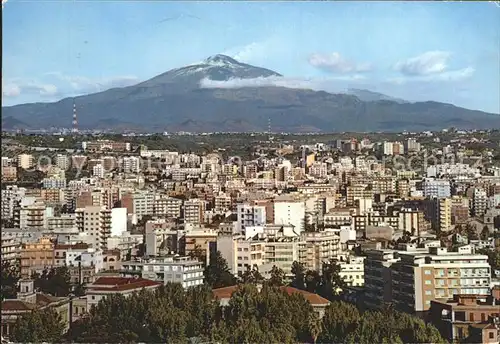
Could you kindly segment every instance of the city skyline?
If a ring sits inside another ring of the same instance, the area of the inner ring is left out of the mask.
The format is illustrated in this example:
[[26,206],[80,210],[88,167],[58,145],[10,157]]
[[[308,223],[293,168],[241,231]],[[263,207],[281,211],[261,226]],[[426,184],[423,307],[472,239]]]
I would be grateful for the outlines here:
[[3,88],[2,99],[5,106],[29,102],[55,101],[66,97],[97,92],[110,88],[132,85],[172,69],[194,63],[214,54],[225,54],[243,62],[273,70],[285,76],[285,81],[295,85],[299,82],[308,88],[337,92],[350,88],[361,88],[412,101],[433,100],[495,113],[500,113],[499,58],[500,24],[500,8],[491,3],[420,3],[274,2],[203,3],[189,2],[80,2],[27,2],[10,0],[4,5]]

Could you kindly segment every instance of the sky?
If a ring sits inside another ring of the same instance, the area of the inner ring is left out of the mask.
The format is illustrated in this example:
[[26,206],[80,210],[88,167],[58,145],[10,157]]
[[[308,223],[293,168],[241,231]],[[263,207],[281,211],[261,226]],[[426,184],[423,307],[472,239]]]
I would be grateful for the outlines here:
[[[500,5],[490,2],[298,2],[233,1],[229,2],[204,1],[200,2],[67,0],[53,1],[3,0],[2,102],[4,106],[30,102],[49,102],[72,96],[97,92],[110,88],[132,85],[172,69],[194,63],[219,53],[228,55],[242,62],[271,69],[285,76],[279,84],[338,92],[351,88],[366,89],[411,101],[433,100],[500,114]],[[215,87],[234,87],[235,80]],[[275,81],[260,81],[253,85],[266,85]]]

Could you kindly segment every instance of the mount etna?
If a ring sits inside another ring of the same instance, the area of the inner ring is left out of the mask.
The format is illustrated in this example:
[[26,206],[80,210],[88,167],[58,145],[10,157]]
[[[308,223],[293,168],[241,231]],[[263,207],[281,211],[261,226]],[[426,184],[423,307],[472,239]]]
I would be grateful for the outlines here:
[[223,82],[235,80],[246,81],[271,79],[279,81],[282,76],[274,71],[242,63],[224,55],[215,55],[199,63],[171,70],[139,84],[121,88],[113,88],[102,92],[63,99],[53,103],[36,103],[16,105],[2,108],[2,124],[5,129],[26,128],[47,128],[49,122],[51,127],[71,127],[73,102],[77,104],[79,127],[83,129],[103,129],[143,131],[236,132],[266,131],[270,119],[274,131],[291,132],[389,131],[412,131],[435,130],[452,127],[463,129],[500,128],[500,115],[471,110],[433,101],[423,102],[409,102],[366,90],[351,89],[342,95],[306,89],[282,87],[264,83],[246,83],[238,87],[200,87],[203,81]]

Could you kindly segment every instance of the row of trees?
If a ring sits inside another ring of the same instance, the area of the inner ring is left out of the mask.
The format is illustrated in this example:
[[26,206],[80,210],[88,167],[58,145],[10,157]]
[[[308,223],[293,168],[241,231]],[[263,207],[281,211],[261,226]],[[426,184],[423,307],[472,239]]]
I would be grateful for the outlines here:
[[382,312],[369,312],[361,313],[352,305],[337,300],[326,308],[324,317],[320,319],[309,303],[299,294],[289,295],[277,288],[266,283],[260,293],[254,285],[240,285],[226,306],[221,306],[213,297],[211,287],[204,285],[184,290],[180,284],[168,284],[153,291],[143,290],[127,298],[122,295],[113,295],[103,300],[91,310],[88,316],[76,322],[64,338],[62,331],[61,320],[51,311],[35,312],[19,319],[13,329],[12,339],[20,342],[61,341],[105,343],[158,342],[178,343],[197,342],[242,343],[295,343],[299,342],[344,343],[445,343],[435,327],[426,324],[420,319],[388,309]]

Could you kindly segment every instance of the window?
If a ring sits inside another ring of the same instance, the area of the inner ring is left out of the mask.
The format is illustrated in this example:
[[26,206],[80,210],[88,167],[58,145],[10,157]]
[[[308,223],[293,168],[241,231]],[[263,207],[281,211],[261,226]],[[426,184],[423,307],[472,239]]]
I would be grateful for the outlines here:
[[424,274],[427,275],[431,275],[431,270],[424,270]]
[[432,291],[430,290],[426,290],[425,293],[425,295],[429,295],[427,296],[432,295]]
[[470,321],[474,321],[474,313],[470,313]]
[[431,285],[431,281],[429,280],[425,280],[425,284],[427,285]]
[[489,332],[489,339],[494,339],[494,332]]

